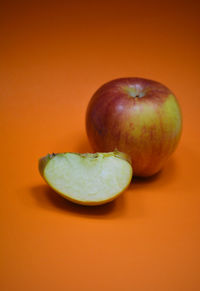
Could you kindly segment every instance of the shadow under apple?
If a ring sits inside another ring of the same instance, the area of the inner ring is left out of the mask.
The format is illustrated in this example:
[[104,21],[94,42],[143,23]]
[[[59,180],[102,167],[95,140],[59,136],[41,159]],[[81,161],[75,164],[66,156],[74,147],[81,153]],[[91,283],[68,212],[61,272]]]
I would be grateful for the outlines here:
[[150,177],[142,178],[144,177],[134,177],[134,174],[132,179],[131,188],[134,190],[145,189],[146,187],[151,186],[151,189],[155,188],[159,188],[164,186],[165,185],[166,185],[175,179],[177,173],[177,169],[176,160],[174,157],[171,157],[163,168],[159,172],[154,175]]

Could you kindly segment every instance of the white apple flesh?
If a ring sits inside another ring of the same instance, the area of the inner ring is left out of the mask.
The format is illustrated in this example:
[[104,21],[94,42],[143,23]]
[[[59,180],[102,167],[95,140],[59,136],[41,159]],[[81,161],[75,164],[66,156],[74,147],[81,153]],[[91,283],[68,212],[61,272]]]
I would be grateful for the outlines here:
[[132,177],[132,167],[129,158],[126,154],[116,151],[109,153],[97,153],[93,154],[89,153],[84,154],[72,153],[66,153],[47,155],[39,160],[39,169],[42,176],[49,185],[52,188],[63,197],[75,203],[86,205],[97,205],[106,203],[114,199],[127,188],[131,181]]

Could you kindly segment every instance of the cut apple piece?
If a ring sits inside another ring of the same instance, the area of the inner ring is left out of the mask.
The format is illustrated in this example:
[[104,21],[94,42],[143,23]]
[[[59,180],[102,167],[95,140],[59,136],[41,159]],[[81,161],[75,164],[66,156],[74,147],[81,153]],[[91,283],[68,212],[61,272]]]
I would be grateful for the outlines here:
[[107,153],[85,153],[87,154],[70,153],[50,154],[44,157],[39,160],[39,170],[42,176],[52,189],[53,189],[58,193],[65,198],[76,203],[86,205],[97,205],[106,203],[114,199],[127,188],[131,181],[132,177],[132,168],[129,157],[125,154],[117,151],[113,152]]

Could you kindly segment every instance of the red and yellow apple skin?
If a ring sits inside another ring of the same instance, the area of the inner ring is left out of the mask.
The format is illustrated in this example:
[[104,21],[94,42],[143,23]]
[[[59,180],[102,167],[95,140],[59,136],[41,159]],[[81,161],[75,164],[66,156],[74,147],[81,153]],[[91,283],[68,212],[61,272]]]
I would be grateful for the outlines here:
[[86,114],[86,129],[89,140],[94,151],[99,151],[108,152],[116,149],[129,155],[132,160],[133,172],[135,176],[148,177],[160,171],[175,149],[180,139],[182,128],[182,119],[180,107],[174,94],[165,86],[158,82],[146,79],[138,78],[120,78],[107,83],[98,89],[89,102]]

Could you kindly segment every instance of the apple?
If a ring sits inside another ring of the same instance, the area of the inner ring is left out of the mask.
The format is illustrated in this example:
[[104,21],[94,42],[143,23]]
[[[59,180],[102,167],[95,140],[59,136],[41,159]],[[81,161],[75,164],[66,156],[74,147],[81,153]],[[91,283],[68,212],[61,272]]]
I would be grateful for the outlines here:
[[125,154],[118,151],[106,153],[89,153],[83,154],[75,153],[71,153],[49,154],[39,160],[39,170],[41,175],[50,187],[63,197],[78,204],[87,205],[97,205],[106,203],[114,199],[126,189],[130,183],[132,178],[132,168],[130,158]]
[[176,148],[180,138],[182,129],[182,119],[180,107],[175,96],[167,87],[156,81],[140,78],[120,78],[111,81],[100,87],[94,94],[89,102],[86,114],[86,129],[89,140],[94,151],[101,151],[108,152],[116,149],[130,155],[132,160],[133,172],[134,176],[148,177],[160,171]]

